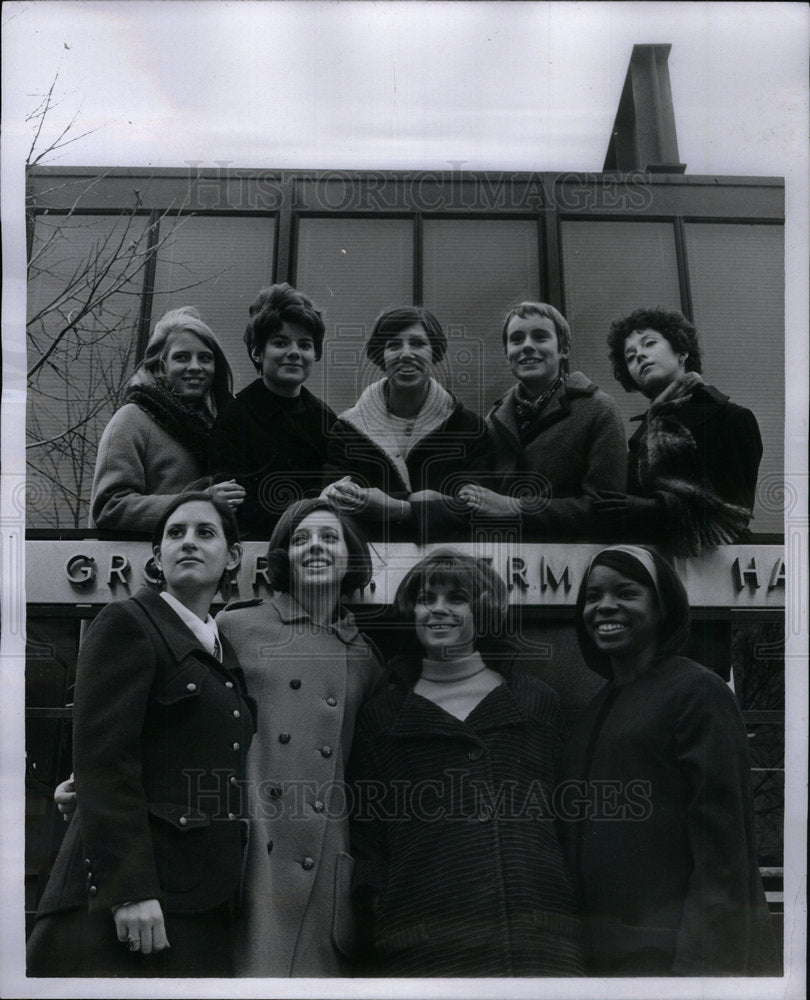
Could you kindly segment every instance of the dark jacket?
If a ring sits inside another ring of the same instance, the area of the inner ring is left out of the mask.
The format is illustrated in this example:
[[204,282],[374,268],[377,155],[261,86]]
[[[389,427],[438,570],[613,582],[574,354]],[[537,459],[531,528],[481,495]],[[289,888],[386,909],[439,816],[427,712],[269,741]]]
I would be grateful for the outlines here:
[[588,495],[595,491],[622,491],[625,487],[626,465],[626,443],[622,419],[614,401],[580,372],[572,372],[546,406],[525,435],[521,436],[515,410],[516,385],[496,401],[487,417],[499,480],[493,487],[497,492],[521,496],[521,520],[524,528],[539,534],[576,537],[591,533],[596,526]]
[[267,540],[280,516],[292,502],[320,492],[327,453],[327,435],[335,419],[334,411],[305,388],[293,399],[284,398],[270,391],[259,377],[238,393],[235,399],[218,415],[212,434],[210,466],[215,482],[234,478],[248,491],[245,501],[236,511],[243,537]]
[[352,848],[356,865],[355,890],[375,953],[374,974],[396,976],[557,976],[582,974],[573,892],[558,841],[551,805],[561,738],[556,694],[536,678],[518,675],[489,693],[463,722],[399,683],[367,703],[358,718],[349,772],[353,794]]
[[592,975],[778,975],[770,919],[757,865],[746,729],[733,693],[717,675],[687,658],[671,655],[623,686],[609,681],[584,712],[569,740],[565,757],[563,786],[568,788],[562,831],[568,861],[577,883]]
[[663,476],[680,478],[704,490],[709,489],[722,501],[751,511],[754,506],[758,472],[763,450],[762,442],[757,420],[751,411],[732,402],[712,385],[699,385],[672,417],[668,427],[676,435],[684,427],[694,441],[694,448],[679,449],[679,459],[664,466],[656,461],[648,442],[648,413],[632,419],[642,421],[628,441],[628,492],[639,495],[654,493],[664,502],[664,516],[658,520],[658,531],[663,536],[680,529],[679,498],[668,491],[656,492],[656,481]]
[[210,655],[160,596],[144,588],[128,601],[107,606],[89,628],[79,654],[74,715],[74,766],[78,806],[40,904],[37,916],[86,905],[90,911],[109,910],[118,904],[156,898],[166,913],[203,911],[234,901],[240,884],[244,830],[240,818],[240,789],[247,750],[254,730],[254,706],[246,696],[242,672],[229,645],[223,641],[223,664]]
[[[383,447],[340,416],[333,426],[329,438],[326,482],[330,483],[348,475],[361,486],[378,488],[391,497],[405,500],[415,493],[426,490],[436,491],[451,499],[447,501],[412,501],[412,527],[401,536],[425,540],[451,538],[467,527],[468,515],[466,506],[452,500],[457,489],[465,483],[478,480],[492,465],[492,453],[485,423],[481,417],[454,400],[452,412],[440,426],[421,439],[409,452],[405,461],[410,481],[410,490]],[[388,526],[366,522],[366,526],[376,538]]]

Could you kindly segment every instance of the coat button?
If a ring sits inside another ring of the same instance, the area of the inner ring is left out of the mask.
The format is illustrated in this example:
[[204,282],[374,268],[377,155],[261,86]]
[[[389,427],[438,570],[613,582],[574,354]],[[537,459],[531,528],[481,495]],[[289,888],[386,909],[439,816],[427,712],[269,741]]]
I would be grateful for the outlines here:
[[234,686],[233,682],[229,680],[225,681],[225,686],[228,688],[233,688]]
[[88,871],[90,870],[92,865],[91,860],[92,859],[86,858],[84,860],[85,867]]
[[313,803],[313,810],[319,813],[324,811],[324,803],[320,800],[315,800]]
[[240,748],[240,743],[238,742],[234,742],[233,745],[233,750],[237,752]]
[[189,692],[193,692],[196,691],[197,687],[196,683],[192,682],[188,682],[190,683],[187,683],[186,687]]
[[283,790],[281,784],[273,784],[269,789],[269,795],[273,798],[277,798],[281,797]]
[[267,842],[266,848],[268,855],[272,852],[274,844],[273,840],[271,840]]
[[182,826],[186,826],[188,822],[188,820],[185,816],[181,816],[179,819],[179,824]]
[[233,716],[236,718],[240,718],[241,714],[239,710],[234,708],[233,712]]
[[326,703],[331,707],[335,707],[337,704],[337,700],[334,696],[330,696],[326,698]]
[[96,896],[98,891],[96,886],[94,885],[90,885],[88,889],[88,894],[92,897]]
[[483,755],[483,748],[479,747],[476,747],[467,752],[467,756],[468,760],[472,761],[479,760]]
[[232,812],[228,812],[228,817],[229,821],[232,821],[236,819],[236,814]]
[[230,784],[234,786],[238,784],[238,779],[233,774],[229,779]]
[[278,739],[281,744],[285,744],[289,743],[291,738],[290,734],[286,732],[279,733]]
[[320,748],[320,752],[323,757],[327,758],[331,756],[333,752],[331,746],[325,745]]
[[86,881],[89,883],[93,883],[93,876],[92,872],[88,872]]
[[301,863],[302,868],[306,871],[311,871],[315,866],[315,862],[312,857],[306,856],[308,857],[304,857]]
[[302,683],[300,679],[291,679],[290,682],[290,688],[296,690],[300,689]]

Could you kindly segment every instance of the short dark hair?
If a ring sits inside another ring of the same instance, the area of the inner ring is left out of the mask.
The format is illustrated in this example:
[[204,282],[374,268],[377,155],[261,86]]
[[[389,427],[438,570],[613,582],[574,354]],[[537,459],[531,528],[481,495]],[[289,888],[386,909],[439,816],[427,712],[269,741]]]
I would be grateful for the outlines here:
[[229,547],[239,542],[239,528],[233,511],[227,502],[217,497],[213,497],[204,491],[189,491],[177,495],[169,504],[161,515],[153,530],[152,539],[152,548],[160,546],[168,519],[177,509],[186,503],[198,501],[210,503],[218,513],[226,541]]
[[636,310],[628,316],[614,320],[610,328],[607,339],[610,359],[614,376],[627,392],[638,391],[639,387],[629,374],[624,355],[625,341],[631,334],[647,329],[652,329],[661,334],[669,343],[676,354],[686,354],[685,371],[702,372],[702,362],[696,327],[678,311],[668,311],[660,308],[648,309],[643,308]]
[[560,371],[567,375],[569,368],[569,361],[568,356],[571,345],[571,333],[569,324],[563,315],[552,305],[540,302],[524,301],[511,309],[505,318],[502,329],[502,343],[504,351],[506,351],[508,335],[508,327],[511,320],[516,316],[522,319],[535,315],[550,319],[554,326],[557,339],[558,350],[562,356],[560,363]]
[[290,568],[288,551],[292,534],[304,518],[315,511],[324,510],[333,514],[340,523],[348,552],[348,569],[341,586],[341,595],[346,596],[367,586],[372,576],[372,566],[368,543],[365,533],[352,518],[339,511],[325,498],[313,498],[294,502],[284,513],[273,530],[268,549],[268,579],[274,590],[290,593],[291,589]]
[[659,636],[656,653],[657,659],[676,654],[683,648],[689,638],[691,619],[688,597],[682,582],[671,565],[655,552],[648,549],[655,565],[657,577],[657,586],[641,561],[629,553],[611,547],[598,553],[592,560],[578,590],[576,605],[576,630],[581,651],[586,662],[593,671],[609,679],[614,675],[609,656],[598,649],[585,628],[583,614],[590,571],[597,566],[605,566],[651,589],[656,594],[661,615]]
[[439,321],[433,313],[422,307],[406,306],[385,310],[377,318],[366,346],[366,356],[379,368],[384,369],[383,356],[386,342],[391,337],[414,325],[420,325],[424,330],[431,344],[433,364],[437,364],[444,358],[447,348],[447,338]]
[[505,583],[487,560],[461,553],[451,548],[441,548],[433,552],[415,565],[408,571],[397,589],[394,601],[396,612],[403,621],[413,622],[415,606],[419,592],[426,587],[439,586],[461,591],[469,596],[469,602],[472,607],[477,636],[481,637],[494,634],[502,628],[506,614],[508,602],[508,593]]
[[306,295],[293,288],[287,283],[279,283],[262,289],[248,309],[250,317],[243,338],[250,359],[257,371],[261,371],[261,362],[256,360],[255,355],[263,353],[267,341],[280,330],[286,321],[308,330],[314,340],[316,361],[321,359],[325,328],[321,312]]

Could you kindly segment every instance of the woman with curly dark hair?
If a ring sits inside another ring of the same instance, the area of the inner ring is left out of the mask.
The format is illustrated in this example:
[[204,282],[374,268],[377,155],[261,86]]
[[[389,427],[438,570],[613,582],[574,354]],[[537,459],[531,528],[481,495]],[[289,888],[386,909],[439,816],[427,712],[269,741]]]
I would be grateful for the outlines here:
[[747,538],[763,446],[756,418],[751,411],[738,405],[703,380],[700,351],[696,329],[680,312],[658,309],[640,309],[612,323],[607,340],[615,377],[627,392],[641,391],[651,403],[635,433],[629,438],[628,495],[603,494],[596,507],[600,517],[627,532],[666,544],[676,555],[689,555]]

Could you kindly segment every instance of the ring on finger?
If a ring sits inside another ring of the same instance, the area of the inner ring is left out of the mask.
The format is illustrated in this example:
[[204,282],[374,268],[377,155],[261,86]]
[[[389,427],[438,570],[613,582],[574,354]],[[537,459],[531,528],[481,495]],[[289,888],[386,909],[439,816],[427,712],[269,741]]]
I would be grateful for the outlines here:
[[129,951],[134,952],[140,950],[140,938],[137,939],[130,935],[127,938],[127,946]]

